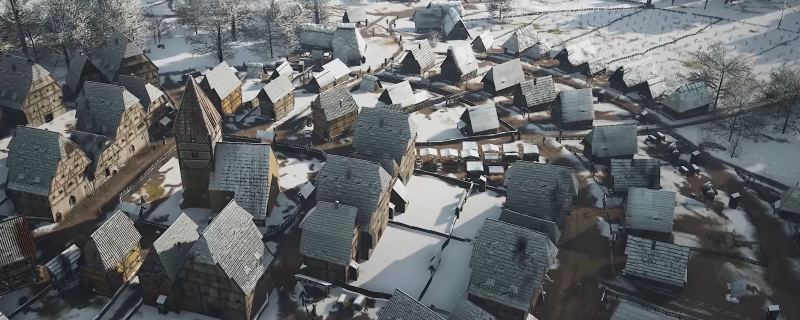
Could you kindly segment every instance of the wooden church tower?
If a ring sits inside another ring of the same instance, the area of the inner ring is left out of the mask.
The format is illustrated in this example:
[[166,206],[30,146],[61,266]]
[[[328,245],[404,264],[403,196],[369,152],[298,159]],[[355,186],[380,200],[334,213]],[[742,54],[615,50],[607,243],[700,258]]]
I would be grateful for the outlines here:
[[219,113],[192,77],[188,77],[174,128],[176,142],[182,182],[184,186],[182,208],[193,207],[210,208],[210,201],[208,188],[211,175],[214,169],[214,155],[216,143],[222,140],[222,121]]

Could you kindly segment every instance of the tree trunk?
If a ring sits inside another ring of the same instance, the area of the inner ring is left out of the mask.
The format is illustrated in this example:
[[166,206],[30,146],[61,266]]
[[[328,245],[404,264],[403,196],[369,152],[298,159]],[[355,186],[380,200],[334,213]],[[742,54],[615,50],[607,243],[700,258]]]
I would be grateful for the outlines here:
[[266,24],[267,30],[268,42],[270,54],[270,58],[274,58],[273,47],[272,37],[271,18],[266,20],[267,26]]
[[784,126],[783,124],[782,134],[785,134],[788,126],[788,122],[791,116],[792,108],[791,104],[790,106],[787,107],[787,111],[785,117]]
[[315,1],[314,12],[314,19],[316,24],[320,24],[320,10],[319,3]]
[[222,42],[222,34],[221,24],[217,23],[216,38],[217,36],[216,42],[216,46],[218,59],[220,63],[224,61],[223,47]]
[[25,38],[25,33],[23,29],[19,10],[16,3],[16,0],[10,0],[11,11],[12,11],[14,22],[18,30],[19,44],[23,53],[26,55],[29,55],[29,52],[27,42]]
[[729,142],[731,141],[733,132],[734,132],[736,123],[739,115],[740,115],[741,111],[737,111],[736,115],[734,117],[733,121],[731,125],[730,132],[728,140]]
[[[69,68],[70,62],[70,57],[67,49],[65,45],[61,45],[61,50],[65,60],[67,67],[68,68]],[[75,88],[72,88],[72,90],[75,90]]]
[[716,110],[719,99],[722,89],[723,82],[725,75],[724,69],[720,75],[720,80],[717,89],[714,105],[712,111],[715,110]]
[[237,35],[236,28],[236,20],[235,15],[231,20],[231,35],[233,40],[236,40]]

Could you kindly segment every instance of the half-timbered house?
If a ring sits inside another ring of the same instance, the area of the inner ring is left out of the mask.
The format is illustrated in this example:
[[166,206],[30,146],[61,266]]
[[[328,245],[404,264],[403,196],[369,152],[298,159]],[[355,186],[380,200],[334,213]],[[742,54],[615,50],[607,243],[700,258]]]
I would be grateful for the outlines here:
[[465,83],[477,75],[478,65],[477,60],[473,51],[469,46],[464,45],[456,48],[451,46],[449,47],[445,58],[441,65],[441,73],[444,78],[455,85],[459,86]]
[[483,91],[495,95],[500,95],[512,92],[518,84],[525,80],[525,76],[519,59],[514,59],[492,67],[485,75],[482,80],[483,86]]
[[118,84],[122,86],[139,100],[147,117],[148,125],[151,140],[157,138],[154,133],[163,126],[160,121],[169,113],[171,105],[169,98],[165,93],[158,88],[147,82],[143,79],[130,76],[119,75]]
[[295,101],[294,96],[294,86],[287,77],[278,77],[273,79],[263,87],[257,96],[261,113],[261,115],[278,120],[284,117],[293,110]]
[[399,165],[398,175],[403,184],[407,184],[414,171],[416,159],[416,152],[415,143],[417,135],[417,125],[409,115],[403,112],[386,108],[370,108],[364,107],[359,115],[354,127],[353,148],[358,153],[391,158]]
[[346,282],[357,279],[357,272],[359,229],[356,219],[358,208],[341,204],[338,201],[334,203],[319,201],[316,206],[310,210],[300,224],[302,232],[300,243],[300,252],[303,256],[306,267],[303,271],[305,275],[329,282],[339,281]]
[[84,178],[86,168],[90,165],[90,161],[75,143],[59,133],[28,127],[19,126],[9,143],[7,160],[8,174],[7,191],[18,214],[59,222],[67,215],[72,207],[90,193],[89,187]]
[[314,135],[320,139],[330,139],[338,136],[352,128],[356,121],[358,115],[359,107],[346,86],[337,86],[318,95],[311,105],[314,128]]
[[105,45],[96,50],[83,52],[74,56],[70,62],[69,69],[65,80],[67,88],[75,95],[82,91],[84,81],[93,81],[107,83],[113,83],[117,80],[119,75],[126,75],[133,76],[143,79],[157,88],[161,87],[157,66],[145,55],[143,51],[139,48],[120,32],[115,30],[110,35]]
[[556,97],[554,81],[552,75],[546,76],[524,81],[514,90],[513,97],[513,102],[515,106],[531,111],[539,111],[549,109]]
[[252,220],[252,216],[233,199],[209,225],[202,233],[195,243],[181,266],[178,277],[181,282],[183,296],[180,303],[181,309],[225,320],[249,320],[253,318],[266,300],[273,287],[273,283],[269,273],[274,257],[262,240],[262,235]]
[[350,69],[339,59],[334,59],[334,60],[323,65],[323,71],[316,74],[313,77],[309,82],[307,87],[310,92],[318,93],[322,93],[334,87],[341,85],[349,80]]
[[28,125],[36,127],[51,121],[56,117],[66,112],[62,89],[52,75],[37,63],[24,58],[9,55],[0,56],[0,109],[2,109],[2,121],[0,125],[5,128],[13,128],[19,125]]
[[76,130],[105,136],[121,149],[119,162],[123,163],[137,152],[143,149],[149,142],[147,130],[148,123],[146,114],[138,98],[121,86],[87,81],[84,85],[84,89],[76,100],[77,114]]
[[359,226],[359,259],[368,260],[379,241],[388,223],[392,178],[378,163],[347,157],[328,155],[326,163],[317,176],[317,200],[333,203],[338,201],[342,204],[358,208],[356,220]]
[[70,134],[69,139],[75,143],[89,160],[90,162],[85,171],[85,177],[87,181],[95,190],[117,173],[119,169],[124,163],[120,161],[123,151],[119,145],[115,144],[105,136],[79,131],[75,131]]
[[22,287],[34,284],[39,279],[35,261],[36,255],[36,249],[33,239],[33,235],[29,227],[26,217],[24,215],[10,218],[0,222],[0,254],[0,294],[4,294]]
[[127,281],[135,275],[142,263],[143,259],[141,252],[140,242],[141,236],[134,226],[133,222],[123,211],[118,211],[92,233],[83,251],[85,263],[82,271],[85,286],[89,289],[107,295],[112,295]]
[[435,66],[435,54],[428,41],[423,40],[407,47],[405,56],[401,62],[400,69],[403,73],[419,75],[424,75],[422,74]]
[[235,73],[227,63],[223,61],[209,72],[205,74],[202,80],[199,84],[208,98],[221,114],[233,114],[242,106],[242,95],[241,82]]
[[222,138],[222,132],[221,117],[213,105],[198,86],[194,79],[189,76],[183,95],[181,105],[177,114],[173,131],[175,135],[181,178],[184,188],[182,206],[187,207],[210,207],[210,198],[208,192],[210,177],[214,169],[215,146]]
[[[154,243],[142,265],[139,274],[139,279],[142,289],[143,302],[148,305],[156,307],[163,307],[176,313],[181,311],[182,292],[178,276],[182,263],[195,243],[200,237],[197,224],[183,212],[179,217]],[[159,305],[159,299],[162,295],[163,304]]]

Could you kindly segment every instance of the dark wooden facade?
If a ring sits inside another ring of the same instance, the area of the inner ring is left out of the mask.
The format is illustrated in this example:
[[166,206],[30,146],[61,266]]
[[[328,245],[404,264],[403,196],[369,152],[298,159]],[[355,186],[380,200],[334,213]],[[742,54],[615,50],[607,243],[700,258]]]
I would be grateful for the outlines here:
[[427,71],[427,69],[423,69],[421,65],[410,51],[408,51],[404,58],[401,62],[400,69],[401,72],[407,74],[415,74],[422,75],[424,71]]
[[553,102],[548,102],[532,106],[527,106],[527,101],[525,96],[522,91],[522,84],[515,87],[513,94],[513,104],[519,107],[523,107],[532,112],[548,110],[553,106]]
[[89,289],[103,294],[111,296],[129,279],[134,276],[139,267],[143,261],[141,254],[141,249],[138,241],[116,266],[110,270],[104,270],[88,265],[84,266],[82,270],[84,282],[85,286]]
[[295,105],[294,92],[290,92],[277,101],[272,101],[262,89],[258,96],[259,104],[262,116],[270,117],[276,120],[281,119],[290,113],[294,109]]
[[358,114],[358,110],[355,110],[340,117],[332,120],[327,120],[323,110],[313,104],[312,105],[312,114],[314,126],[314,135],[320,139],[329,139],[337,137],[353,127],[356,121]]
[[160,90],[161,86],[160,79],[158,75],[158,67],[143,53],[129,57],[123,59],[119,68],[118,75],[131,75],[143,79]]
[[[16,246],[15,250],[8,248],[9,252],[3,252],[3,256],[0,259],[0,294],[4,294],[11,291],[36,283],[39,277],[36,267],[36,250],[33,239],[33,236],[25,216],[19,216],[0,222],[0,227],[5,229],[0,231],[2,246]],[[10,253],[18,250],[19,255],[15,255]]]
[[443,78],[457,86],[459,86],[476,77],[477,73],[477,69],[471,72],[464,74],[460,71],[455,60],[452,55],[448,53],[445,59],[441,65],[441,75]]
[[678,112],[668,107],[662,107],[662,111],[677,120],[690,118],[695,117],[702,115],[708,114],[710,109],[711,104],[707,104],[687,111],[682,112]]
[[266,300],[273,287],[269,273],[264,273],[257,283],[254,291],[246,295],[233,279],[229,278],[219,265],[208,265],[188,257],[180,269],[179,277],[182,281],[182,296],[181,306],[184,310],[224,320],[251,320]]
[[[342,281],[346,283],[352,280],[356,280],[357,275],[357,271],[352,269],[350,266],[342,266],[322,260],[306,257],[304,257],[304,262],[306,267],[303,271],[305,275],[332,283],[337,280]],[[354,228],[350,259],[353,261],[358,261],[359,232],[358,224],[356,223]]]
[[169,310],[178,314],[181,310],[182,290],[180,286],[172,283],[167,277],[162,278],[140,277],[139,279],[142,289],[143,303],[153,307],[158,307],[157,300],[160,295],[163,295],[167,297],[166,304]]
[[349,79],[349,74],[346,74],[336,79],[332,82],[327,84],[320,85],[320,84],[315,77],[310,80],[306,86],[307,90],[313,93],[321,93],[326,91],[336,86],[346,83]]

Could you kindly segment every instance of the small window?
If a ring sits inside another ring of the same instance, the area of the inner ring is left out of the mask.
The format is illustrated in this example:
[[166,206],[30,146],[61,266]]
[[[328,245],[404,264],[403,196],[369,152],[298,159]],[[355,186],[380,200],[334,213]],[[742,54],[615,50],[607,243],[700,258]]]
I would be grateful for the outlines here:
[[75,205],[76,203],[76,199],[75,197],[71,195],[69,198],[69,203],[71,207]]
[[135,153],[135,147],[134,145],[130,145],[130,152],[131,154]]
[[199,159],[199,153],[196,151],[191,151],[191,156],[193,160],[195,160]]
[[51,112],[50,114],[46,114],[45,117],[45,122],[48,123],[54,120],[53,114]]

